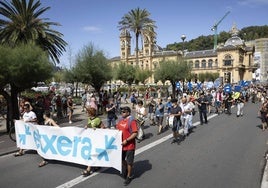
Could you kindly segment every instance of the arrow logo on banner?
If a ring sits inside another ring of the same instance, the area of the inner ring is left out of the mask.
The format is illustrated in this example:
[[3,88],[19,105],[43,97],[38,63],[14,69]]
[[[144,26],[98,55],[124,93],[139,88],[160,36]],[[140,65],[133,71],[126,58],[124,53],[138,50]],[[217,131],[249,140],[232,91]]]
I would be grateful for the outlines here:
[[105,149],[97,148],[96,147],[96,152],[99,153],[97,158],[100,160],[104,157],[105,161],[109,161],[109,159],[107,151],[109,149],[117,150],[117,146],[115,145],[113,145],[113,143],[115,140],[114,136],[113,138],[112,136],[109,140],[107,135],[106,137],[105,135]]

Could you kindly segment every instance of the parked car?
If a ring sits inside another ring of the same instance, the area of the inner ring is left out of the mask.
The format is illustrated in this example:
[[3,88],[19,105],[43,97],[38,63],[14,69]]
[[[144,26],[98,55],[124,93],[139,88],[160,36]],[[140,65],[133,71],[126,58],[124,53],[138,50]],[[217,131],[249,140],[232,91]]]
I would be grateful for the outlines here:
[[48,92],[49,90],[49,86],[48,86],[43,82],[38,82],[36,87],[32,87],[31,89],[37,92]]

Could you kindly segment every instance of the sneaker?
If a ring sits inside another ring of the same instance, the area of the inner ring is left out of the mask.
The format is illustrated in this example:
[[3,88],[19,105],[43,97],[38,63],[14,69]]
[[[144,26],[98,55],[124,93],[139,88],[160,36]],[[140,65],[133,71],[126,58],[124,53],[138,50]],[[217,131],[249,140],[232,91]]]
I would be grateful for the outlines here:
[[69,124],[72,124],[72,121],[69,121]]
[[124,184],[125,186],[129,184],[131,182],[131,178],[129,177],[127,177],[124,182]]

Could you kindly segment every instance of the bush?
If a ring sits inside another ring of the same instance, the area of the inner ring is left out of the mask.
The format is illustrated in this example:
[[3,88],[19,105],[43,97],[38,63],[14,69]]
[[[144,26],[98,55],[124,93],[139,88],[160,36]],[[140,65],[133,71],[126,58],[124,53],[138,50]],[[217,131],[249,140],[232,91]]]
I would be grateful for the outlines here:
[[80,97],[73,97],[73,100],[74,104],[79,105],[83,104],[82,103],[82,98]]

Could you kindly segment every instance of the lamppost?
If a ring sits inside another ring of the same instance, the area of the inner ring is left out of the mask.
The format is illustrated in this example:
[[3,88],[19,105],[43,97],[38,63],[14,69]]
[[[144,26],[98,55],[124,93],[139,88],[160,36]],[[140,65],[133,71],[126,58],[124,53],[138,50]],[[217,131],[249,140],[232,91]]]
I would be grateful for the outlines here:
[[[184,42],[186,38],[186,35],[184,34],[182,34],[181,37],[183,43],[182,44],[182,59],[184,62]],[[183,89],[182,89],[184,92],[184,81],[186,80],[183,80]]]
[[184,34],[182,34],[181,37],[183,43],[182,46],[182,54],[184,58],[184,42],[186,38],[186,35]]

